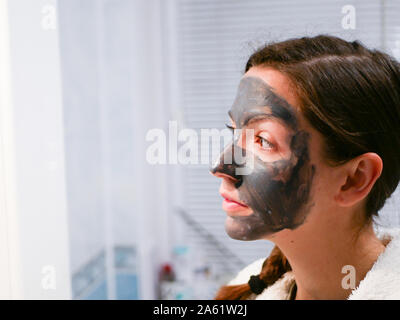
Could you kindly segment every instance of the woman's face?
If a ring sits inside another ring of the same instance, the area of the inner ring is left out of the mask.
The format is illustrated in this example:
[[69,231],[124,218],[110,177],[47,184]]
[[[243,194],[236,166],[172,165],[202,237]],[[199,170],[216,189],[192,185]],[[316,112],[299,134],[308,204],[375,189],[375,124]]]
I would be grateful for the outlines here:
[[[316,204],[313,194],[317,180],[321,180],[321,174],[317,179],[316,175],[319,169],[323,169],[323,162],[320,157],[321,139],[318,133],[310,127],[297,107],[298,104],[285,76],[276,70],[269,68],[253,67],[241,79],[236,98],[229,112],[234,134],[232,143],[225,148],[217,162],[210,169],[215,176],[222,178],[220,192],[223,197],[223,208],[227,214],[225,228],[231,238],[244,240],[268,239],[274,234],[284,229],[294,229],[304,224]],[[320,199],[319,205],[323,204],[324,199]]]

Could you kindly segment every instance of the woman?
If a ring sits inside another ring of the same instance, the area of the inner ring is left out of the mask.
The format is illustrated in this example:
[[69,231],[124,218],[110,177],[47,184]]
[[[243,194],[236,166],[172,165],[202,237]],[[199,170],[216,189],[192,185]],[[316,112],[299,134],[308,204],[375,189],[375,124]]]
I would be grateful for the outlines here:
[[259,49],[249,58],[234,102],[229,112],[234,138],[210,172],[223,180],[219,191],[224,198],[223,207],[227,214],[225,228],[230,237],[241,240],[267,239],[276,245],[267,259],[258,260],[244,269],[230,283],[219,290],[215,299],[400,299],[400,235],[398,231],[374,234],[373,219],[396,188],[400,178],[400,65],[389,56],[376,50],[369,50],[356,41],[351,43],[332,36],[319,36],[311,38],[306,37],[267,45]]

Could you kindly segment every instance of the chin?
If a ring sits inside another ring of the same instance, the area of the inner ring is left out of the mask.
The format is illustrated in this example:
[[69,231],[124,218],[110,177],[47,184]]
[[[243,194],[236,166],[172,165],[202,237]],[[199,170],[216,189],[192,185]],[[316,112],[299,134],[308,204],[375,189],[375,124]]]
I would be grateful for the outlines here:
[[235,218],[229,217],[228,216],[225,222],[225,230],[229,237],[235,240],[248,241],[259,240],[263,238],[248,225],[242,222]]

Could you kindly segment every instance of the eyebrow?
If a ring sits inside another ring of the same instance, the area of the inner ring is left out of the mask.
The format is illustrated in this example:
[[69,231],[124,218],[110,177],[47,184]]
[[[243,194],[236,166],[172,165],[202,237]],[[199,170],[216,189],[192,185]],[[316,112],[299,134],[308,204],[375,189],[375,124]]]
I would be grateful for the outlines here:
[[[286,120],[285,122],[282,118],[272,113],[266,114],[268,113],[260,112],[256,112],[258,113],[253,112],[253,113],[246,117],[242,125],[243,126],[249,125],[250,124],[264,120],[268,120],[275,119],[281,122],[283,121],[287,126]],[[234,122],[231,111],[228,111],[228,114],[232,122]]]
[[243,122],[243,126],[249,125],[251,123],[258,122],[258,121],[274,119],[281,120],[280,117],[278,117],[275,115],[271,113],[267,114],[268,113],[257,112],[259,113],[253,113],[245,118]]

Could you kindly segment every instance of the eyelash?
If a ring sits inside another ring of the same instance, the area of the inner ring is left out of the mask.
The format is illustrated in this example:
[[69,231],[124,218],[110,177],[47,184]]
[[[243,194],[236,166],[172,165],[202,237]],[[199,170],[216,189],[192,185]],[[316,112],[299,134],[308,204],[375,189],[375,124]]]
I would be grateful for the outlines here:
[[225,124],[226,127],[233,132],[235,129],[234,127],[228,124]]
[[[275,148],[275,145],[270,142],[266,139],[260,136],[256,136],[257,139],[258,137],[260,144],[261,148],[264,149],[271,149]],[[226,127],[233,132],[234,132],[235,128],[232,126],[228,124],[225,124]],[[267,148],[266,148],[262,146],[262,142],[265,142],[271,147]]]

